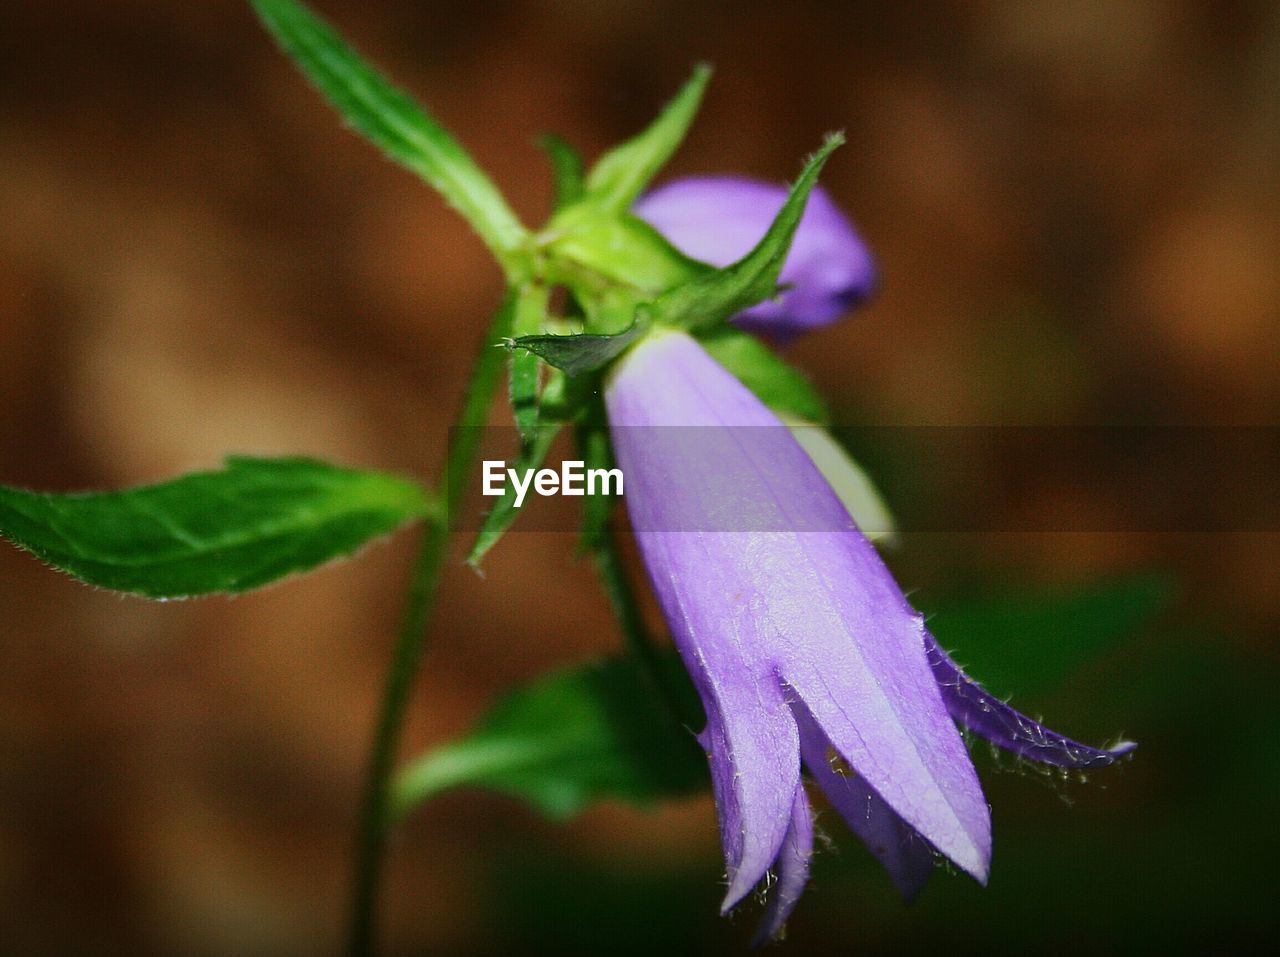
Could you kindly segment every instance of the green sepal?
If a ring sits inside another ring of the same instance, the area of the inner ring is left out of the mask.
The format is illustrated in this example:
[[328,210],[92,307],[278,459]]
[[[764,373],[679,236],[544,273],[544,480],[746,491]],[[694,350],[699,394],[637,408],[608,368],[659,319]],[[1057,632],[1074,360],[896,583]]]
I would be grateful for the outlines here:
[[603,212],[618,213],[628,210],[646,186],[680,145],[697,112],[711,74],[711,68],[705,63],[696,66],[690,78],[651,124],[640,134],[604,154],[593,166],[586,178],[586,200]]
[[348,122],[395,161],[415,172],[436,189],[470,224],[500,260],[510,267],[513,254],[525,240],[526,231],[494,185],[459,143],[416,102],[369,65],[323,21],[297,0],[250,0],[261,19],[283,49]]
[[[662,798],[698,793],[708,786],[707,762],[691,731],[677,723],[653,688],[653,677],[631,656],[550,672],[501,698],[473,731],[462,739],[437,748],[415,760],[398,774],[392,791],[395,816],[402,817],[436,794],[462,786],[479,787],[523,799],[549,816],[563,820],[596,799],[614,798],[645,807]],[[691,710],[697,710],[697,695],[673,652],[659,659],[664,675],[688,697]]]
[[825,402],[803,373],[787,362],[755,336],[729,326],[717,326],[699,335],[698,341],[714,359],[736,377],[774,412],[790,415],[816,425],[826,424],[829,418]]
[[648,322],[640,316],[627,329],[614,334],[538,335],[507,339],[507,348],[528,350],[571,377],[582,375],[602,368],[623,352],[648,329]]
[[585,187],[585,172],[582,156],[573,146],[557,135],[548,133],[539,137],[537,143],[549,159],[552,167],[554,191],[553,196],[553,210],[559,211],[575,203],[583,194]]
[[588,205],[578,205],[553,218],[547,232],[554,237],[548,248],[556,256],[587,268],[597,274],[640,291],[648,298],[712,272],[712,267],[692,259],[680,251],[650,224],[629,213],[601,215]]
[[758,244],[738,262],[700,277],[661,296],[654,302],[653,313],[654,319],[670,326],[688,328],[708,327],[776,294],[778,277],[811,191],[828,157],[844,141],[842,133],[829,134],[823,145],[808,161],[779,212]]
[[[485,516],[466,560],[474,568],[478,568],[485,555],[494,547],[519,515],[519,509],[515,508],[516,491],[509,482],[503,493]],[[561,427],[561,423],[540,424],[529,436],[525,437],[513,467],[520,473],[541,467]]]
[[311,459],[228,457],[222,470],[190,474],[170,481],[121,491],[51,494],[0,486],[0,534],[50,564],[91,585],[156,598],[178,598],[209,594],[243,592],[343,556],[415,519],[438,518],[439,505],[415,482],[391,474],[348,470]]

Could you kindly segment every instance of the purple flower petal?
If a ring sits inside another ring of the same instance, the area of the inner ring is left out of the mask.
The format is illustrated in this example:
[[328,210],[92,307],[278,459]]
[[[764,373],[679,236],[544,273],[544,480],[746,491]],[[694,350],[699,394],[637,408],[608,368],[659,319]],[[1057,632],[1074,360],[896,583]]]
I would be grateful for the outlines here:
[[764,916],[752,942],[755,947],[781,936],[786,921],[798,902],[808,881],[810,864],[813,851],[814,828],[809,801],[802,784],[796,790],[789,826],[776,863],[776,883],[768,891]]
[[[615,452],[626,479],[627,501],[640,549],[681,655],[711,717],[707,737],[718,780],[732,901],[769,851],[778,852],[790,815],[799,748],[794,716],[780,689],[802,702],[838,753],[899,816],[957,865],[983,881],[990,856],[990,815],[963,741],[946,710],[925,654],[922,622],[799,443],[761,402],[684,333],[669,332],[640,342],[616,367],[605,392]],[[704,426],[672,456],[669,426]],[[736,519],[735,531],[715,530]]]
[[[781,273],[780,282],[791,287],[776,299],[759,303],[734,318],[739,326],[783,340],[834,322],[874,293],[878,275],[871,255],[846,216],[820,186],[812,192]],[[672,181],[643,196],[634,206],[634,213],[651,224],[687,255],[715,266],[725,266],[742,258],[763,236],[787,197],[787,187],[736,176],[699,176]]]
[[795,792],[801,787],[797,732],[775,679],[766,674],[755,681],[718,681],[721,674],[734,674],[737,661],[716,659],[713,648],[711,657],[701,662],[702,670],[687,661],[708,715],[708,724],[698,739],[708,753],[714,794],[719,812],[722,844],[725,854],[728,887],[721,908],[724,913],[740,902],[765,875],[779,854],[790,826]]
[[804,709],[798,707],[796,714],[800,730],[801,753],[805,766],[847,824],[881,863],[904,898],[910,900],[922,889],[934,867],[934,854],[928,844],[912,829],[869,787],[861,776],[851,771],[842,773],[833,767],[829,743]]
[[1090,769],[1108,766],[1138,747],[1135,742],[1121,742],[1109,749],[1099,749],[1071,740],[1023,714],[988,692],[962,671],[929,633],[925,637],[930,664],[951,715],[958,723],[994,744],[1023,758],[1066,769]]

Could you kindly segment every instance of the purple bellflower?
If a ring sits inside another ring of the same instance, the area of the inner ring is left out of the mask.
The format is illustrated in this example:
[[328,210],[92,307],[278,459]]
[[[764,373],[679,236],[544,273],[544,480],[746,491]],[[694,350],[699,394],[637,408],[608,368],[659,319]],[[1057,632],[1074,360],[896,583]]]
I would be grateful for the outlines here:
[[[779,283],[790,287],[774,299],[754,305],[733,318],[738,326],[784,343],[804,331],[831,324],[871,296],[877,285],[877,272],[872,256],[853,226],[820,185],[813,189],[781,272]],[[727,266],[744,256],[765,233],[787,198],[787,187],[741,176],[693,176],[668,182],[637,200],[633,212],[660,232],[686,255],[718,267]]]
[[921,888],[938,854],[984,883],[992,852],[989,809],[956,722],[1019,755],[1069,769],[1108,765],[1133,744],[1106,751],[1086,747],[1048,730],[982,690],[939,647],[820,470],[788,428],[745,387],[684,332],[662,331],[639,343],[614,367],[606,387],[606,402],[616,458],[627,479],[626,501],[641,553],[679,652],[701,699],[708,722],[698,738],[709,758],[727,871],[726,912],[764,880],[769,887],[759,941],[777,936],[807,882],[814,828],[802,767],[886,869],[898,889],[908,898]]

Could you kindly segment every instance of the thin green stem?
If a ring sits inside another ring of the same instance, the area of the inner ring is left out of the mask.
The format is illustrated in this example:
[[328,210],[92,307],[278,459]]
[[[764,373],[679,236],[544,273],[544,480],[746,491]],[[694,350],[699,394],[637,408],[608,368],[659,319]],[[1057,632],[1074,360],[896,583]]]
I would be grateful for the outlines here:
[[496,346],[510,333],[518,293],[512,289],[499,308],[478,353],[450,439],[442,492],[444,519],[430,523],[425,530],[408,591],[402,623],[385,682],[381,707],[372,742],[359,818],[348,952],[355,957],[366,957],[376,951],[376,907],[381,886],[387,838],[391,823],[391,781],[406,710],[425,647],[427,626],[447,552],[449,533],[447,517],[450,504],[460,501],[477,452],[481,434],[504,363],[504,351]]
[[677,721],[683,721],[686,716],[682,699],[675,689],[662,662],[662,655],[650,632],[623,563],[619,537],[613,522],[609,520],[599,539],[592,548],[592,560],[615,615],[621,627],[629,651],[642,665],[649,677],[654,688]]

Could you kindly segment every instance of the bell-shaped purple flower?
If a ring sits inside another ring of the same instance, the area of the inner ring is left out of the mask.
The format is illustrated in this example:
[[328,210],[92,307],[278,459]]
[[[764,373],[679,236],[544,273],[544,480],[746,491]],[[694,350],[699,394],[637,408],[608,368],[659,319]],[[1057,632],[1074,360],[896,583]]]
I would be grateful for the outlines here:
[[[872,256],[849,220],[819,185],[813,189],[780,275],[780,283],[790,287],[776,298],[748,308],[733,319],[739,326],[783,342],[804,331],[833,323],[874,293],[878,275]],[[633,212],[653,226],[686,255],[720,268],[743,257],[763,236],[787,197],[787,187],[739,176],[692,176],[668,182],[637,200]]]
[[771,411],[684,332],[659,332],[634,347],[611,373],[605,396],[615,454],[626,478],[626,501],[642,555],[682,659],[701,698],[708,721],[699,738],[709,757],[727,867],[726,911],[774,870],[761,937],[776,936],[807,881],[814,829],[801,771],[803,767],[908,897],[922,886],[937,852],[980,881],[986,880],[991,851],[990,812],[955,720],[1026,756],[1073,768],[1109,763],[1121,752],[1088,749],[1048,731],[982,691],[945,656],[804,448]]

